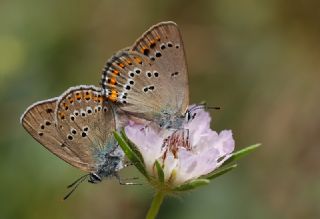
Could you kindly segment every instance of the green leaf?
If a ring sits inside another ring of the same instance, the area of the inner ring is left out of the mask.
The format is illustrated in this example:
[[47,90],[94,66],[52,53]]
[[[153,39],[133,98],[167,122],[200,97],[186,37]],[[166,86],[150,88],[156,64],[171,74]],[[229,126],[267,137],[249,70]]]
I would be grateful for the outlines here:
[[144,162],[142,161],[144,161],[143,157],[135,144],[127,137],[125,132],[123,128],[121,131],[121,133],[120,131],[122,137],[129,146],[135,153],[139,158],[142,162],[143,164]]
[[232,170],[237,167],[237,164],[233,164],[233,165],[223,168],[224,167],[217,169],[219,170],[214,171],[210,174],[207,174],[209,175],[204,178],[209,179],[211,180],[220,176]]
[[115,139],[117,140],[120,146],[128,158],[137,168],[146,178],[150,178],[149,177],[145,169],[143,161],[140,159],[139,155],[136,154],[131,148],[125,140],[119,133],[115,131],[114,134]]
[[259,147],[261,146],[260,142],[259,144],[255,144],[242,149],[238,151],[233,153],[229,159],[224,162],[223,166],[224,166],[241,158],[247,155],[255,150]]
[[164,183],[164,173],[162,168],[159,162],[158,161],[157,159],[155,162],[156,169],[157,167],[158,178],[161,183]]
[[179,186],[174,189],[176,191],[185,191],[197,188],[198,187],[206,185],[210,183],[210,180],[206,179],[197,179],[193,180],[187,183],[183,184]]

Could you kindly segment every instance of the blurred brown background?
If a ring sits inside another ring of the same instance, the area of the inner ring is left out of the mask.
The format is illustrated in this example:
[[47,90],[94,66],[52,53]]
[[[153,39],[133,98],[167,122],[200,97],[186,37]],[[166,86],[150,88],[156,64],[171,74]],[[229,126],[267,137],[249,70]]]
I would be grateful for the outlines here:
[[[238,169],[216,180],[207,186],[185,195],[180,199],[166,199],[158,218],[244,218],[320,218],[320,174],[319,167],[320,143],[319,139],[320,121],[320,85],[320,1],[272,0],[267,1],[249,0],[238,1],[224,0],[175,1],[169,0],[158,1],[136,0],[72,1],[2,0],[0,4],[0,117],[1,121],[0,156],[0,218],[20,218],[129,218],[136,219],[144,217],[153,194],[151,189],[144,186],[120,186],[116,180],[106,180],[98,186],[84,183],[68,201],[63,202],[62,198],[66,193],[65,186],[84,173],[65,163],[47,151],[24,131],[19,122],[19,118],[27,106],[36,101],[59,95],[70,86],[81,84],[99,84],[101,70],[106,60],[116,51],[129,45],[150,26],[160,21],[173,20],[179,25],[183,35],[188,62],[192,103],[198,103],[203,100],[214,106],[221,106],[222,110],[212,112],[214,130],[233,129],[237,149],[258,142],[263,143],[263,148],[241,161]],[[140,176],[132,167],[122,173],[124,177]]]

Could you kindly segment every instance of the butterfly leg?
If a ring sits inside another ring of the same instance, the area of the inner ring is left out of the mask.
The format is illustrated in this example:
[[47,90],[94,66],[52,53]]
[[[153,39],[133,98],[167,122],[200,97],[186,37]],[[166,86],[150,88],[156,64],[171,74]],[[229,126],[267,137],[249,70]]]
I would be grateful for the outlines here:
[[135,163],[130,161],[128,161],[123,164],[124,169],[125,167],[129,167],[133,165],[135,165]]
[[123,165],[124,167],[128,167],[134,165],[132,162],[128,162]]
[[122,179],[122,181],[135,180],[139,179],[139,177],[132,177],[130,178],[126,178]]
[[148,128],[148,124],[145,125],[145,126],[140,129],[140,131],[144,131]]
[[140,183],[129,182],[125,182],[123,181],[129,180],[138,179],[137,177],[125,179],[121,179],[120,175],[117,173],[116,172],[115,176],[117,179],[120,185],[143,185]]
[[185,147],[187,149],[191,149],[190,142],[190,140],[189,135],[190,137],[189,129],[184,129],[184,133],[186,133],[186,137],[184,134],[185,141],[182,141],[186,144]]

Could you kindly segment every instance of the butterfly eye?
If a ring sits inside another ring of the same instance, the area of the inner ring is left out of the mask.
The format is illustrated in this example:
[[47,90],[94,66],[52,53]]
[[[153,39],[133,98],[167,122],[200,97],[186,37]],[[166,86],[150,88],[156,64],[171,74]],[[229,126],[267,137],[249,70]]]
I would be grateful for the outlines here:
[[191,119],[191,114],[189,110],[186,112],[185,118],[186,122],[190,121]]

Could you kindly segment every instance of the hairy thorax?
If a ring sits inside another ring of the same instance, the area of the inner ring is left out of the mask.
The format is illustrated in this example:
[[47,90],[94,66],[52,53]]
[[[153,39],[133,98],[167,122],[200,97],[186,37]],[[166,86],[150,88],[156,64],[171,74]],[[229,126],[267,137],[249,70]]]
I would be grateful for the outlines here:
[[159,125],[161,128],[172,129],[179,129],[182,127],[183,123],[185,120],[185,116],[180,113],[181,112],[176,112],[165,110],[160,113],[159,116],[156,117],[156,121]]

